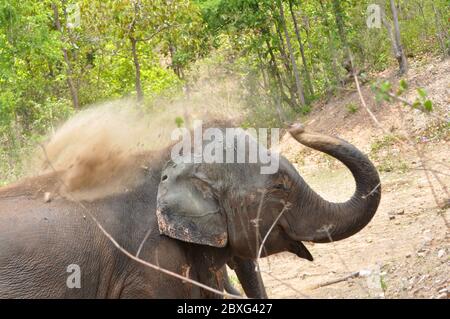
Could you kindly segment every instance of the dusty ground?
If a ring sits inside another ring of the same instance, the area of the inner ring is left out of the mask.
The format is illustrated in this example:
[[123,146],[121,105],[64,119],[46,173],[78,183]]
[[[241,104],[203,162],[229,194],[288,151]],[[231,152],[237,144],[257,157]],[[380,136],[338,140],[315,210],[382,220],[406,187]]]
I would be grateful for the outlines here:
[[[261,261],[265,284],[270,298],[448,298],[450,287],[450,239],[448,225],[449,216],[450,154],[448,126],[438,125],[433,117],[397,104],[376,104],[369,88],[365,87],[363,91],[366,101],[386,131],[382,130],[372,122],[365,109],[361,107],[356,91],[350,91],[344,95],[319,104],[318,110],[309,116],[306,123],[309,128],[326,133],[336,134],[358,146],[371,157],[380,171],[382,182],[382,201],[374,218],[365,229],[351,238],[331,244],[307,244],[315,260],[308,262],[288,253],[275,255]],[[282,153],[296,164],[300,173],[312,187],[328,200],[346,200],[354,191],[354,183],[349,172],[333,159],[317,152],[308,150],[286,136],[281,146]],[[434,105],[434,114],[448,119],[450,108],[450,60],[445,61],[431,60],[412,63],[407,79],[411,87],[405,97],[412,101],[415,97],[415,86],[425,87]],[[414,149],[403,145],[390,137],[389,132],[403,140],[405,135],[415,141],[425,155],[428,168],[435,169],[438,173],[430,176],[435,195],[441,206],[437,205],[424,171],[420,169],[420,158]],[[314,289],[315,285],[344,277],[355,272],[360,272],[357,277]],[[399,82],[393,71],[387,71],[376,78],[390,79],[393,83]],[[360,106],[354,114],[348,111],[348,104]]]

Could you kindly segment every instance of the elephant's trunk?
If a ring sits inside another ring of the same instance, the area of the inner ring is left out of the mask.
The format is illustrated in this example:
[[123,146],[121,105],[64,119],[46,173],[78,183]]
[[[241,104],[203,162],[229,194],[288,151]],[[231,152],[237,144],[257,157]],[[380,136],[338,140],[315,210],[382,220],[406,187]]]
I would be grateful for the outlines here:
[[334,203],[326,201],[316,193],[300,178],[297,184],[298,192],[294,207],[297,207],[301,214],[295,218],[293,230],[298,239],[321,243],[340,240],[348,237],[356,233],[369,223],[378,208],[381,196],[381,188],[380,179],[376,169],[367,157],[354,146],[340,139],[312,132],[305,131],[301,125],[292,126],[289,132],[296,140],[304,145],[328,154],[339,160],[349,168],[356,182],[356,190],[352,197],[344,203]]

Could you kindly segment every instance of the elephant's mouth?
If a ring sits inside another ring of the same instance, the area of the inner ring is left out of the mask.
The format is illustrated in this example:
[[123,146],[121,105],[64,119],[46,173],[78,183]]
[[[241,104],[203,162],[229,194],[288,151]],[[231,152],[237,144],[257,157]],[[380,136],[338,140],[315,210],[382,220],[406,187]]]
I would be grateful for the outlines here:
[[309,261],[313,261],[313,257],[312,255],[306,247],[301,241],[298,241],[288,237],[286,234],[281,235],[284,237],[283,239],[287,245],[286,250],[292,253],[297,255],[298,257],[309,260]]
[[288,251],[297,255],[298,257],[306,259],[310,261],[313,261],[313,257],[312,255],[305,246],[302,242],[292,241],[289,246]]

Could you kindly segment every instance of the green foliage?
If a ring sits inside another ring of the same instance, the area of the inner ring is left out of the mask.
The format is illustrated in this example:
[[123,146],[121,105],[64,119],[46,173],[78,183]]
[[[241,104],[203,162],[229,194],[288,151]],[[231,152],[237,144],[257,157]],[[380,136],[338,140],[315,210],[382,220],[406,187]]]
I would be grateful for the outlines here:
[[397,96],[399,96],[403,94],[408,88],[408,84],[407,84],[406,80],[402,79],[399,82],[399,87],[396,93]]
[[430,100],[426,100],[423,104],[424,107],[426,111],[430,112],[430,110],[431,112],[433,108],[432,103]]
[[418,88],[416,89],[418,96],[412,103],[402,98],[402,94],[407,91],[408,87],[407,81],[403,79],[399,81],[398,89],[394,94],[391,82],[389,81],[385,81],[380,84],[372,84],[371,88],[374,91],[377,102],[385,101],[388,102],[392,102],[395,100],[401,101],[405,106],[410,107],[421,110],[425,112],[431,112],[433,109],[433,104],[431,100],[427,99],[428,93],[422,88]]
[[[225,72],[217,72],[218,80],[231,77],[248,116],[243,125],[279,126],[287,120],[308,114],[315,99],[337,92],[337,88],[348,84],[349,74],[348,49],[352,54],[354,66],[364,74],[382,70],[395,63],[389,35],[385,27],[369,29],[366,24],[366,8],[374,1],[272,0],[166,0],[117,1],[81,0],[76,2],[80,9],[80,25],[69,28],[67,6],[76,1],[25,0],[19,1],[0,0],[0,139],[2,143],[0,153],[4,162],[13,162],[16,155],[26,148],[30,139],[44,134],[79,108],[107,99],[138,95],[138,83],[142,89],[144,109],[160,95],[173,96],[180,94],[183,86],[199,78],[192,69],[200,62],[212,69],[219,67]],[[449,52],[448,29],[449,10],[447,0],[402,2],[399,19],[402,42],[408,57],[430,54],[444,54]],[[392,101],[401,97],[408,89],[407,81],[401,80],[395,92],[392,83],[385,82],[373,87],[379,101]],[[433,104],[424,90],[418,90],[416,99],[408,105],[426,112],[433,112]],[[307,102],[302,104],[296,84],[297,75]],[[385,0],[386,20],[392,20],[388,4]],[[57,28],[54,7],[57,11],[61,28]],[[298,69],[298,74],[294,74],[291,54]],[[357,107],[347,106],[347,112],[357,112]],[[75,104],[74,91],[79,102]]]
[[178,128],[180,128],[184,125],[184,121],[182,117],[178,116],[175,118],[175,122]]
[[306,115],[310,113],[312,109],[311,106],[312,105],[306,104],[308,105],[304,105],[300,108],[300,112],[302,115]]
[[390,81],[384,81],[377,87],[375,87],[376,95],[375,95],[377,102],[385,101],[390,102],[392,99],[390,95],[389,94],[391,93],[392,89],[392,85]]
[[424,99],[428,96],[427,95],[426,91],[422,88],[417,88],[417,93],[418,93],[420,98],[423,99]]
[[347,107],[345,107],[348,113],[353,114],[357,112],[359,108],[358,107],[357,105],[353,103],[350,103],[345,106]]

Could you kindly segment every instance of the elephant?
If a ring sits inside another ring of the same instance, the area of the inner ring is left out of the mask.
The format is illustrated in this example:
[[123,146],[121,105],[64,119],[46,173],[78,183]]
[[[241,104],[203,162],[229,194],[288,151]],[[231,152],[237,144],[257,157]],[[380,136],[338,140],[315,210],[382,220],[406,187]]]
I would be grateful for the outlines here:
[[[60,172],[53,172],[26,180],[0,189],[0,298],[218,298],[216,293],[145,266],[119,251],[108,237],[104,235],[92,217],[126,250],[153,264],[199,282],[217,290],[223,290],[226,285],[224,266],[228,264],[235,270],[247,295],[262,298],[266,296],[259,271],[255,272],[255,260],[280,252],[289,252],[308,260],[314,259],[301,241],[324,243],[344,239],[360,231],[375,215],[381,196],[381,186],[377,171],[368,158],[354,146],[340,139],[305,130],[301,125],[293,125],[288,132],[300,143],[333,156],[345,164],[351,170],[356,182],[356,190],[352,197],[345,203],[332,203],[323,199],[309,187],[289,161],[281,155],[278,172],[263,175],[260,170],[262,163],[179,163],[172,160],[167,149],[136,157],[129,169],[137,172],[139,182],[121,192],[82,202],[62,196],[43,200],[44,192],[60,182]],[[73,269],[79,270],[79,286],[73,285]]]
[[[144,267],[126,258],[106,240],[92,221],[86,218],[85,205],[125,249],[137,252],[138,246],[148,228],[150,250],[144,245],[139,257],[204,283],[219,290],[223,289],[233,295],[240,295],[239,291],[231,284],[225,266],[219,267],[223,262],[211,262],[218,255],[218,260],[225,260],[216,250],[209,255],[206,250],[159,235],[155,216],[157,190],[162,161],[157,162],[147,153],[140,156],[134,165],[147,164],[152,170],[142,185],[129,194],[123,194],[99,201],[80,205],[73,201],[68,201],[61,198],[48,203],[42,200],[42,189],[52,189],[52,185],[60,183],[59,172],[29,179],[0,190],[0,298],[212,298],[218,296]],[[228,262],[235,271],[246,295],[251,298],[267,298],[264,286],[260,285],[261,277],[255,270],[255,261],[233,257]],[[81,271],[81,289],[68,288],[67,283],[69,267],[75,265],[79,266]],[[159,255],[159,252],[169,251],[172,253]]]

